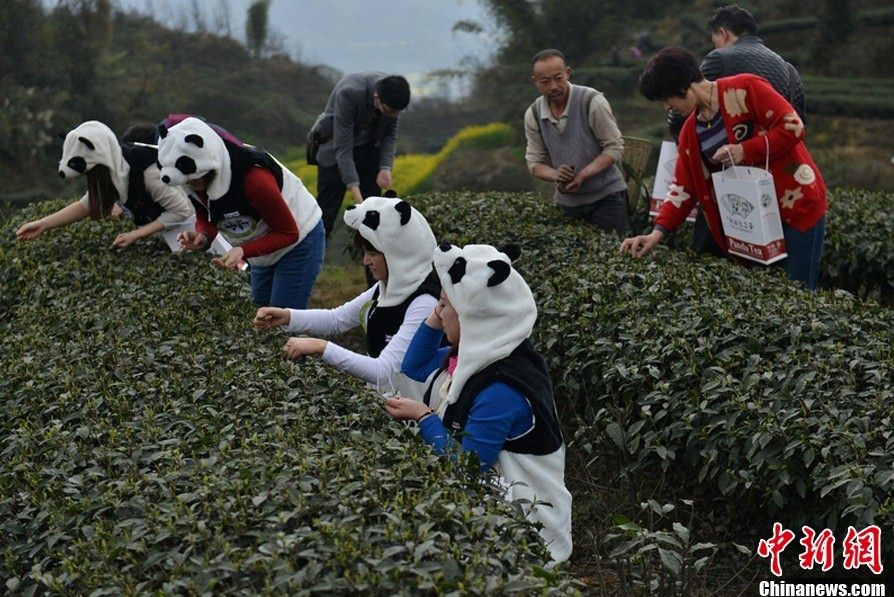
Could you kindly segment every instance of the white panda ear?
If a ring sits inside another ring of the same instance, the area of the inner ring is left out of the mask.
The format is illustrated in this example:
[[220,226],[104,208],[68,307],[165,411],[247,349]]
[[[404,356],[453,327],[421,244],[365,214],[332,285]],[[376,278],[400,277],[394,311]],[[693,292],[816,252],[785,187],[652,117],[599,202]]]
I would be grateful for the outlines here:
[[158,134],[159,138],[163,139],[166,138],[167,134],[168,134],[168,130],[167,126],[163,123],[162,123],[157,126]]
[[412,213],[412,209],[409,203],[405,201],[400,201],[395,205],[395,209],[400,213],[400,222],[402,226],[407,224],[409,221]]
[[515,262],[518,258],[520,256],[521,250],[519,246],[515,244],[506,244],[496,248],[501,252],[508,256],[511,262]]
[[510,264],[501,260],[492,260],[486,264],[494,270],[494,274],[488,279],[487,286],[490,287],[497,286],[508,278],[511,270]]
[[188,134],[184,139],[185,142],[194,144],[201,149],[204,145],[204,141],[202,137],[197,134]]
[[78,139],[81,143],[85,145],[88,149],[92,150],[96,150],[94,145],[90,140],[85,138],[86,137],[79,136]]
[[450,277],[452,285],[459,283],[466,273],[466,267],[467,263],[466,259],[460,256],[456,258],[456,259],[447,272]]

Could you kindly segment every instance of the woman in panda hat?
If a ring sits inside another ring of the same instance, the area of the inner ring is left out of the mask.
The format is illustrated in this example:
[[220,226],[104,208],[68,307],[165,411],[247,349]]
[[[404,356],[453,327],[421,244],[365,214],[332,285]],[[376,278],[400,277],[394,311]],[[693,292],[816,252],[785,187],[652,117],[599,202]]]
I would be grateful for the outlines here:
[[[501,251],[489,245],[468,245],[463,248],[442,244],[434,253],[434,264],[443,288],[440,302],[415,335],[403,361],[402,372],[417,381],[430,380],[423,401],[400,397],[386,398],[385,407],[395,419],[418,421],[421,436],[440,453],[456,449],[476,453],[483,469],[493,467],[505,485],[507,500],[521,500],[527,516],[542,523],[541,533],[555,562],[567,560],[571,552],[571,496],[564,484],[565,447],[555,407],[552,386],[544,359],[535,351],[529,338],[538,312],[530,289],[510,263],[519,253],[514,245]],[[451,346],[440,348],[444,334]]]
[[404,354],[416,330],[437,303],[441,287],[432,268],[430,256],[437,242],[425,218],[405,201],[389,197],[369,197],[362,204],[349,206],[343,215],[346,224],[355,230],[355,243],[364,251],[364,264],[368,267],[377,283],[354,299],[332,310],[294,310],[267,308],[259,309],[254,321],[256,327],[265,330],[279,325],[292,332],[325,335],[342,333],[359,325],[364,328],[368,355],[357,354],[325,339],[292,337],[283,348],[289,358],[307,355],[320,355],[323,360],[383,390],[389,391],[396,387],[395,375],[399,372]]
[[98,219],[122,212],[134,220],[138,228],[119,234],[111,243],[117,247],[127,247],[140,239],[180,224],[193,216],[193,209],[183,192],[163,184],[156,166],[157,152],[156,147],[118,139],[108,126],[98,121],[86,121],[65,135],[59,170],[60,178],[71,178],[86,174],[88,192],[79,200],[46,217],[22,225],[15,233],[20,240],[30,240],[51,229],[61,227],[88,218]]
[[213,263],[224,269],[238,269],[246,260],[251,266],[251,283],[253,300],[257,305],[299,308],[306,306],[324,257],[325,241],[319,205],[300,180],[271,155],[260,149],[245,145],[241,146],[223,138],[200,118],[188,117],[169,128],[159,124],[158,164],[164,184],[185,186],[196,211],[196,230],[183,231],[178,237],[183,251],[205,250],[219,232],[233,247]]

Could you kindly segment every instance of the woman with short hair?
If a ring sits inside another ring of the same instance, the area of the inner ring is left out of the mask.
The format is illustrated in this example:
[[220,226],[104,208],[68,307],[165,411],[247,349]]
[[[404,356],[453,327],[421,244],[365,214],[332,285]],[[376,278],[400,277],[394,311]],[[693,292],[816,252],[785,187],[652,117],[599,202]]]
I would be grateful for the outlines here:
[[676,230],[696,204],[701,208],[714,241],[726,252],[727,244],[710,175],[724,167],[739,164],[763,168],[769,158],[769,171],[773,177],[788,257],[779,262],[790,279],[799,281],[812,290],[817,287],[825,233],[826,189],[822,176],[804,144],[806,129],[794,108],[763,78],[747,73],[709,81],[704,78],[693,55],[683,49],[670,47],[662,49],[647,64],[639,82],[640,92],[646,97],[681,115],[688,115],[680,134],[675,175],[650,234],[624,239],[620,249],[641,258],[668,234]]

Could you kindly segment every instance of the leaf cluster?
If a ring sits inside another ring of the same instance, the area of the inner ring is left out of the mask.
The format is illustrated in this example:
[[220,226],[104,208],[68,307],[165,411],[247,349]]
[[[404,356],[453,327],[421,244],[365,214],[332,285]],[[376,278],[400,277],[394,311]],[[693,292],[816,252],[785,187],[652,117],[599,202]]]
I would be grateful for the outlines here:
[[563,421],[572,449],[596,455],[610,450],[617,455],[622,473],[649,474],[657,468],[666,471],[680,487],[725,498],[735,516],[782,515],[794,525],[802,521],[837,528],[844,524],[891,526],[894,515],[894,468],[890,456],[894,451],[894,312],[873,302],[864,302],[843,291],[809,293],[785,278],[780,269],[745,269],[732,263],[661,248],[642,261],[618,253],[619,238],[565,220],[551,202],[532,195],[448,193],[415,198],[416,207],[425,213],[439,237],[458,244],[515,242],[523,247],[517,266],[533,289],[540,313],[534,339],[550,366],[559,401],[573,401],[575,415]]
[[245,279],[212,269],[205,255],[171,255],[164,244],[148,239],[123,252],[108,247],[124,223],[87,221],[17,244],[12,233],[16,225],[60,208],[62,201],[29,207],[2,226],[0,245],[0,409],[0,575],[7,590],[23,593],[407,593],[575,592],[565,575],[541,569],[549,557],[534,527],[463,459],[439,458],[411,430],[386,416],[377,397],[359,383],[313,360],[287,361],[281,355],[282,334],[251,330],[252,308]]
[[[872,299],[889,306],[894,300],[894,224],[890,193],[848,188],[835,188],[828,191],[829,208],[826,217],[827,227],[821,262],[821,286],[830,289],[844,289],[864,299]],[[692,224],[686,223],[664,242],[673,249],[686,250],[690,248],[692,239]],[[638,207],[631,220],[633,231],[647,233],[651,228],[651,218],[647,212],[647,205],[643,202]],[[646,180],[646,187],[651,188],[652,180]]]

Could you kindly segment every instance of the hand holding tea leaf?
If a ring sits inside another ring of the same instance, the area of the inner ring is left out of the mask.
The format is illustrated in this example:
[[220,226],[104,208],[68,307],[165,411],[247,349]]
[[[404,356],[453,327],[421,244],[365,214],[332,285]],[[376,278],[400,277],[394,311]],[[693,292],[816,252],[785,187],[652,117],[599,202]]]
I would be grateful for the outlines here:
[[178,234],[177,239],[182,251],[200,251],[206,248],[210,241],[207,235],[203,233],[196,234],[195,231],[188,230]]
[[254,326],[258,329],[265,330],[288,325],[290,321],[290,313],[288,309],[272,307],[261,307],[257,312],[253,322]]
[[23,225],[16,230],[16,236],[18,240],[30,240],[35,238],[45,231],[45,226],[41,220],[36,220],[38,221],[29,222]]
[[557,175],[554,183],[558,191],[563,193],[569,191],[568,185],[575,179],[574,171],[574,167],[570,165],[564,164],[557,169]]
[[628,252],[637,258],[641,258],[653,249],[656,244],[658,244],[665,235],[659,230],[653,230],[649,235],[641,235],[625,239],[621,244],[619,249],[621,253]]
[[302,356],[317,355],[322,355],[328,345],[327,341],[315,338],[308,338],[292,337],[286,343],[283,348],[286,357],[292,359],[296,359]]
[[228,270],[236,270],[241,269],[242,264],[244,263],[243,258],[244,253],[242,248],[237,246],[232,248],[225,254],[223,256],[212,259],[212,264],[221,269]]
[[418,421],[430,413],[432,413],[431,409],[424,403],[410,398],[398,397],[387,397],[384,402],[387,412],[394,418],[398,420],[407,420]]
[[120,234],[113,240],[112,244],[114,247],[123,248],[130,246],[136,242],[139,237],[133,232],[125,232]]
[[561,185],[565,185],[571,181],[574,177],[574,167],[570,165],[564,164],[557,169],[558,174],[555,182]]

